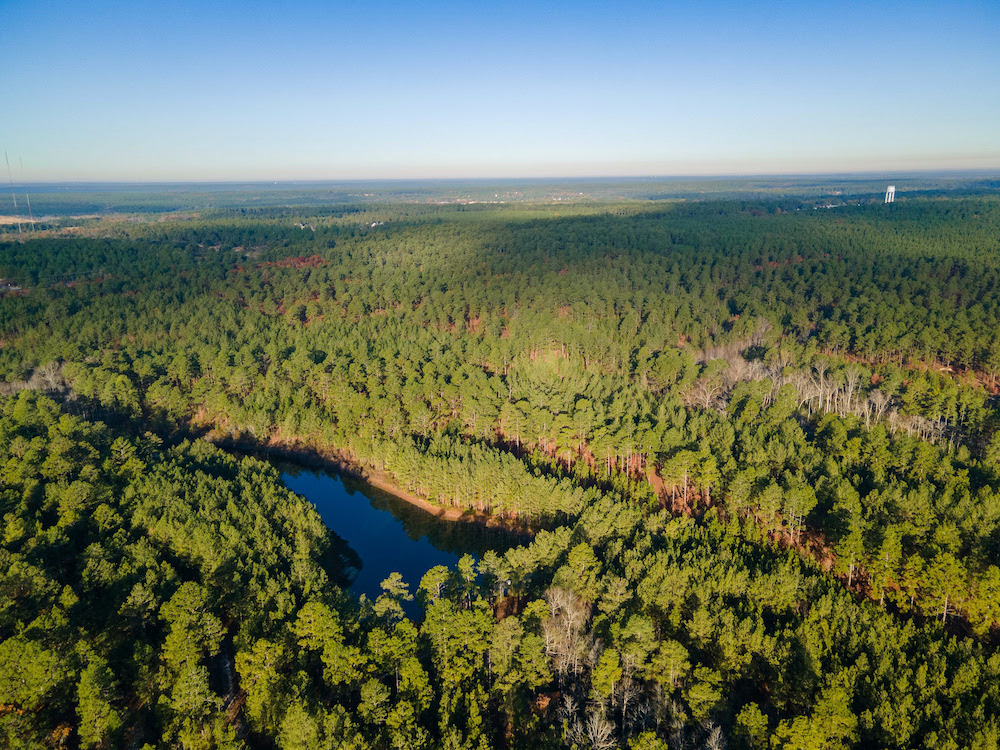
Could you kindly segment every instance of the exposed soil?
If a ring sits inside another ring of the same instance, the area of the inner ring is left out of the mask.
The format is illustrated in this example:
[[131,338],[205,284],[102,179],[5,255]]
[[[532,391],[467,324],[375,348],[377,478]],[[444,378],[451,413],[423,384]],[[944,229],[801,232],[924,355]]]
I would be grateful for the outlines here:
[[291,442],[272,439],[265,443],[235,440],[219,435],[213,431],[205,435],[205,439],[222,448],[253,454],[258,454],[281,458],[300,464],[329,470],[355,478],[421,509],[438,519],[451,522],[475,523],[488,528],[503,529],[520,534],[531,533],[530,529],[492,515],[438,505],[398,486],[390,475],[375,468],[361,464],[345,452],[334,449],[318,449]]

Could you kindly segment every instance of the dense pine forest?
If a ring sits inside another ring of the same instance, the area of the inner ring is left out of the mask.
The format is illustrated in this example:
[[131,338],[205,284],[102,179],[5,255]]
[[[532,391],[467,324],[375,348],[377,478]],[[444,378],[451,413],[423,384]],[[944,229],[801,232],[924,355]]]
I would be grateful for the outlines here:
[[[1000,742],[1000,203],[993,190],[926,192],[889,205],[776,196],[696,200],[475,203],[351,202],[240,206],[47,222],[45,230],[0,236],[0,745],[13,748],[524,748],[633,749],[999,748]],[[356,597],[347,589],[350,551],[267,461],[246,454],[321,457],[469,520],[515,531],[506,550],[432,569],[416,581],[403,570],[384,581],[379,597]]]

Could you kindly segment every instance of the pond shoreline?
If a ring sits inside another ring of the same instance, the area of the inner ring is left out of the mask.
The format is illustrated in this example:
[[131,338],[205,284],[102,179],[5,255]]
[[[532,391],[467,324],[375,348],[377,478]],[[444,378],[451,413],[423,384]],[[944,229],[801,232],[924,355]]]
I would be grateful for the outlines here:
[[536,531],[522,524],[513,523],[489,514],[440,506],[400,487],[384,472],[361,464],[341,451],[334,449],[323,450],[298,444],[270,440],[265,443],[232,439],[208,432],[203,439],[222,449],[284,460],[304,467],[323,469],[364,483],[420,509],[439,520],[455,523],[469,523],[518,535],[533,536]]

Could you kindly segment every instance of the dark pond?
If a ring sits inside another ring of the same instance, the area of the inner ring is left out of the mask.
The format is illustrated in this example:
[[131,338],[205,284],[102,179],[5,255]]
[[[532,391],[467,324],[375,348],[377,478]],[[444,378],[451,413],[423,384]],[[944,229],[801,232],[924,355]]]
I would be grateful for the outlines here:
[[356,595],[365,594],[374,600],[381,592],[380,583],[394,571],[400,572],[414,594],[426,571],[437,565],[453,566],[467,552],[478,559],[487,549],[502,551],[525,540],[507,532],[470,523],[444,521],[409,503],[357,479],[319,470],[308,469],[282,464],[283,480],[288,487],[314,504],[327,526],[355,552],[359,569],[349,589]]

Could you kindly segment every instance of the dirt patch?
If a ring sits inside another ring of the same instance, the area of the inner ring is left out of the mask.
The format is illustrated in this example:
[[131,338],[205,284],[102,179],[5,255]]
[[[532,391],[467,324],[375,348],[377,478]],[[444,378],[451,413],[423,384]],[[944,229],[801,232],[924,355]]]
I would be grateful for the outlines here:
[[299,256],[271,262],[267,261],[261,265],[266,266],[288,268],[317,268],[326,265],[326,261],[320,256],[315,254],[311,256]]

